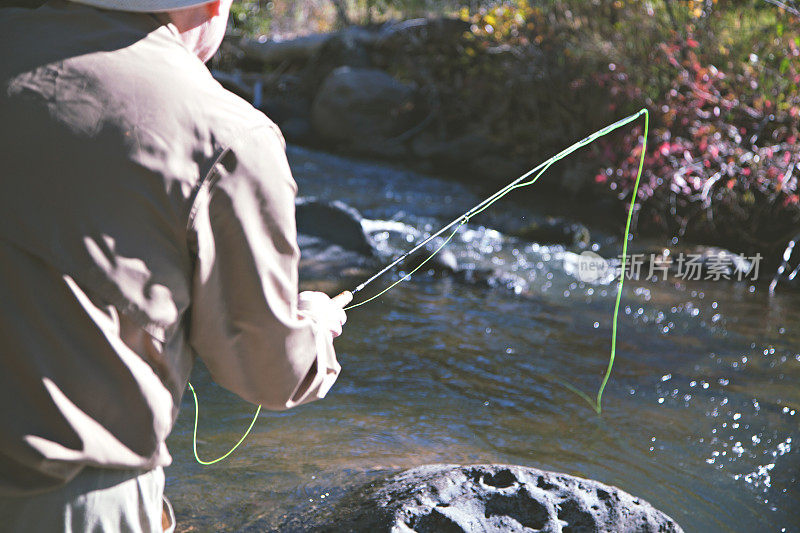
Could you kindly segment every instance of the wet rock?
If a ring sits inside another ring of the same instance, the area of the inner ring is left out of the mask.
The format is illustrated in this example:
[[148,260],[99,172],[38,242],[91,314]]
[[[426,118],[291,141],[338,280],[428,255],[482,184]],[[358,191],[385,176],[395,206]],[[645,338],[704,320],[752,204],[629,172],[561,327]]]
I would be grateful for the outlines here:
[[383,71],[366,68],[353,68],[345,66],[336,69],[326,78],[314,99],[311,114],[311,121],[315,134],[325,141],[357,147],[392,138],[411,125],[409,113],[414,107],[412,88],[399,82]]
[[584,247],[591,243],[591,231],[584,225],[574,221],[559,217],[529,215],[523,218],[518,216],[505,216],[502,212],[489,217],[490,223],[504,233],[521,239],[539,244],[555,244]]
[[596,481],[519,466],[491,465],[428,465],[404,472],[385,481],[373,484],[313,518],[315,525],[304,527],[306,531],[410,532],[425,533],[490,531],[517,532],[531,531],[575,533],[580,532],[682,532],[681,528],[675,521],[643,500],[614,487]]
[[[424,236],[415,227],[396,221],[372,220],[366,220],[361,223],[367,232],[374,240],[393,241],[390,246],[385,245],[380,246],[384,261],[388,263],[406,251],[412,249]],[[419,267],[429,272],[446,273],[457,273],[461,268],[457,256],[451,249],[445,247],[439,250],[442,241],[441,238],[432,241],[415,253],[407,257],[397,266],[397,270],[409,272]]]
[[354,251],[345,249],[335,244],[331,244],[321,238],[301,234],[298,238],[298,242],[301,253],[299,265],[300,290],[314,290],[321,291],[331,294],[337,294],[343,290],[350,290],[374,272],[379,265],[375,259]]
[[551,218],[549,217],[543,220],[530,223],[519,228],[512,234],[526,240],[542,244],[562,244],[572,246],[585,246],[591,243],[591,234],[587,227],[582,224],[568,221],[558,218]]
[[309,236],[319,237],[329,244],[334,244],[346,250],[350,250],[366,255],[372,255],[374,247],[372,241],[363,228],[361,222],[362,218],[358,211],[344,203],[339,201],[322,201],[315,198],[297,198],[296,203],[296,216],[298,233]]
[[[298,238],[302,253],[300,266],[303,277],[311,279],[322,279],[326,274],[339,275],[336,269],[349,270],[348,276],[365,278],[379,266],[374,233],[397,232],[404,227],[413,228],[400,223],[375,220],[365,220],[357,210],[340,201],[325,201],[310,197],[299,197],[295,201]],[[417,268],[424,261],[423,271],[447,275],[459,273],[463,270],[455,253],[444,247],[434,257],[429,256],[439,248],[440,241],[433,241],[416,253],[411,255],[395,268],[400,271],[409,272]],[[397,249],[388,256],[384,250],[382,260],[385,264],[403,253],[403,249]],[[479,280],[463,279],[469,283],[486,282],[483,277]],[[362,261],[369,257],[372,261]]]
[[427,268],[434,271],[441,272],[454,273],[460,270],[458,259],[452,251],[446,248],[440,250],[437,254],[432,257],[430,256],[439,248],[434,243],[430,243],[420,251],[410,256],[406,261],[403,270],[410,271],[420,266],[423,261],[426,261],[422,268]]

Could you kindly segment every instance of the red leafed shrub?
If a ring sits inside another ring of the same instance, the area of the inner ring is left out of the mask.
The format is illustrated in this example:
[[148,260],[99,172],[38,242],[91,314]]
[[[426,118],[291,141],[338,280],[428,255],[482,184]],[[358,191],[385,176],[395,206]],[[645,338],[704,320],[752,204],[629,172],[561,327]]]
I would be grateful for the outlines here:
[[[652,114],[650,137],[638,196],[642,206],[639,224],[667,231],[694,240],[704,240],[747,250],[774,252],[799,230],[798,179],[800,172],[800,147],[798,125],[800,98],[797,93],[764,82],[756,57],[744,65],[735,65],[727,72],[705,61],[694,52],[698,42],[690,37],[684,42],[662,43],[655,58],[656,66],[671,74],[666,91],[655,97],[645,97],[639,88],[632,89],[620,72],[597,74],[594,79],[598,85],[612,88],[610,94],[621,96],[619,104],[632,99],[646,102]],[[594,180],[626,197],[632,190],[641,151],[642,126],[638,125],[620,138],[602,141],[597,153],[615,152],[619,158],[602,158],[608,161],[623,161],[618,166],[605,168]],[[781,61],[781,75],[794,83],[800,82],[800,62],[797,39],[789,39],[786,44],[788,62]]]

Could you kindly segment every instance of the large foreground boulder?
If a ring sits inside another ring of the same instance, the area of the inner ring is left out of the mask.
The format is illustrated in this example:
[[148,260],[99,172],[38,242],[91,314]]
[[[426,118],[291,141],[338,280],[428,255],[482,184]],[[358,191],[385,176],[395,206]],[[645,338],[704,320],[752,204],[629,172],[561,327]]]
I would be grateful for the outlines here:
[[428,465],[404,472],[380,483],[375,483],[329,510],[327,515],[317,517],[317,526],[306,529],[313,531],[328,531],[444,533],[457,532],[615,532],[683,532],[675,521],[643,500],[614,487],[591,480],[519,466],[493,465]]

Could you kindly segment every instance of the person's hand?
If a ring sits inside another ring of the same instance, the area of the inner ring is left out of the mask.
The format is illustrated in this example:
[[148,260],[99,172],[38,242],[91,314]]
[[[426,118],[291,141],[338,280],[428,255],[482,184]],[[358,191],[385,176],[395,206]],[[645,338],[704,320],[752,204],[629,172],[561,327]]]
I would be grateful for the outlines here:
[[345,311],[342,309],[352,300],[353,296],[349,291],[343,292],[332,299],[322,292],[310,291],[304,291],[299,294],[298,301],[298,308],[300,312],[317,322],[320,326],[329,330],[333,338],[338,337],[342,332],[342,328],[347,319]]

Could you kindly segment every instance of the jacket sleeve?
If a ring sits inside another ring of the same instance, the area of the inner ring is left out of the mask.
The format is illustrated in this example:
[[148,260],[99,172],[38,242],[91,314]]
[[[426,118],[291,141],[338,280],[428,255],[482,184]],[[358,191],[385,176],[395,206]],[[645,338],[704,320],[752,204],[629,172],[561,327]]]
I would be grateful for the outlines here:
[[251,131],[220,155],[196,197],[190,223],[196,250],[190,319],[189,342],[208,368],[216,382],[247,400],[273,410],[285,409],[324,397],[338,376],[339,369],[330,333],[319,328],[313,319],[298,311],[298,272],[299,252],[296,236],[294,201],[297,189],[285,156],[283,139],[274,127],[264,126]]

